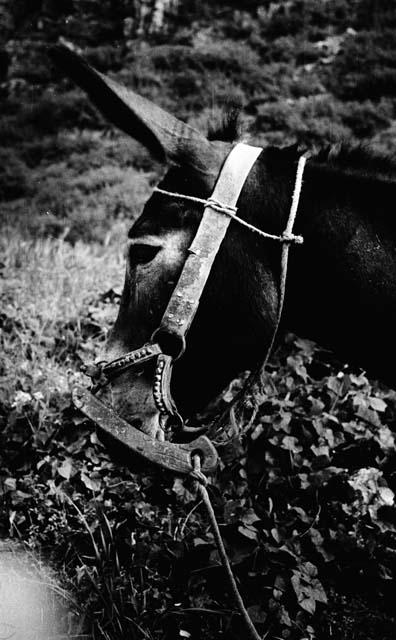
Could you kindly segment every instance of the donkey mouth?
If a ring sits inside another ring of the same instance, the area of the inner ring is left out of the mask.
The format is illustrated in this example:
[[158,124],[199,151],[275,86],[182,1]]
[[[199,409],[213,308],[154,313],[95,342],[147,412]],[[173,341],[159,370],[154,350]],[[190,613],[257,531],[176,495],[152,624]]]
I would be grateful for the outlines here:
[[163,431],[161,423],[161,416],[155,404],[153,396],[153,378],[147,370],[140,372],[129,372],[121,375],[115,380],[105,387],[100,397],[105,402],[111,405],[114,411],[134,428],[139,430],[154,438],[163,439]]
[[186,425],[182,422],[176,425],[171,416],[161,414],[154,400],[153,388],[154,368],[146,366],[143,371],[126,372],[104,387],[97,396],[108,405],[122,418],[134,428],[158,440],[170,439],[177,442],[189,442],[207,431],[207,426],[193,427]]

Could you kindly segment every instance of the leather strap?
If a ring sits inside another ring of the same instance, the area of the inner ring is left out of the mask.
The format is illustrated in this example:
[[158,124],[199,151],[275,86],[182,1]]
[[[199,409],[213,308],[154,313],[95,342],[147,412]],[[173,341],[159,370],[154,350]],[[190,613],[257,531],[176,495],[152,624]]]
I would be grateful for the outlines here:
[[170,354],[175,358],[180,356],[185,348],[185,338],[198,308],[201,296],[211,270],[214,261],[233,216],[219,213],[220,207],[234,209],[245,182],[262,149],[239,142],[231,151],[227,157],[217,179],[215,187],[210,199],[214,201],[213,207],[210,203],[205,207],[202,219],[192,243],[188,250],[189,254],[160,324],[159,328],[153,333],[152,340],[161,342],[161,335],[171,336],[176,342],[176,350]]

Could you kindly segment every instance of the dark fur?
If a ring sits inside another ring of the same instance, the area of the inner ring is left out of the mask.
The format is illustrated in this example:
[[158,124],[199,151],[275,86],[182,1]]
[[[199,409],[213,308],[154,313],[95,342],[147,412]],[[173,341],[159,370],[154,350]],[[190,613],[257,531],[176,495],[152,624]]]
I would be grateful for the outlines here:
[[[337,351],[343,359],[357,362],[390,383],[396,382],[392,348],[396,318],[396,260],[393,207],[396,200],[396,183],[389,178],[394,172],[393,160],[367,152],[364,148],[344,145],[318,150],[307,163],[295,230],[304,236],[304,245],[291,248],[286,299],[282,327],[313,339]],[[235,224],[231,224],[202,296],[198,312],[188,336],[186,353],[175,365],[173,391],[182,413],[187,414],[201,407],[239,371],[257,366],[264,356],[270,340],[276,315],[280,266],[280,248],[278,243],[265,240]],[[296,144],[285,148],[266,147],[250,173],[239,201],[239,216],[263,229],[279,236],[284,230],[289,213],[298,159],[304,150]],[[149,201],[142,215],[131,230],[130,238],[147,235],[161,238],[162,234],[184,229],[193,237],[202,213],[202,206],[156,194]],[[204,197],[209,196],[213,186],[206,183],[206,177],[188,166],[172,167],[161,184],[162,188]],[[216,138],[234,137],[239,129],[237,116],[233,112],[216,132]],[[121,311],[117,326],[130,327],[130,317]],[[168,290],[160,306],[164,308],[170,295]],[[125,350],[137,345],[126,341]],[[153,325],[161,320],[158,313]]]
[[370,175],[378,178],[387,177],[396,178],[396,158],[390,155],[375,152],[367,146],[361,145],[344,144],[336,145],[322,149],[315,157],[316,161],[326,163],[332,166],[337,167],[349,173],[354,172],[359,172],[364,176]]
[[[364,164],[365,149],[344,146],[320,151],[308,161],[296,227],[305,237],[305,245],[291,249],[286,305],[283,326],[338,350],[342,357],[356,361],[389,380],[393,380],[393,358],[388,362],[382,357],[396,322],[396,274],[387,244],[390,234],[389,213],[396,198],[396,184],[389,182],[384,186],[383,179],[385,168],[392,168],[392,163],[371,155],[371,163]],[[264,240],[233,223],[229,230],[204,292],[199,310],[188,337],[188,351],[175,369],[175,395],[183,411],[187,412],[205,402],[237,371],[256,366],[263,357],[271,335],[275,316],[280,260],[279,243]],[[269,232],[281,235],[288,217],[298,158],[304,150],[293,144],[282,149],[267,146],[250,174],[239,203],[239,215]],[[203,208],[155,195],[132,230],[132,237],[147,232],[156,235],[169,228],[196,228]],[[174,168],[166,175],[162,186],[171,190],[182,189],[195,195],[208,196],[199,176],[183,168]],[[380,335],[376,342],[367,339],[368,332],[373,330]],[[359,232],[367,238],[355,246]],[[191,385],[191,370],[199,385]],[[367,259],[362,263],[362,256],[367,249]],[[376,253],[375,248],[380,241],[381,251]],[[365,173],[359,168],[362,164],[367,168]],[[214,354],[211,360],[206,354]]]
[[238,140],[241,138],[243,131],[243,123],[241,115],[241,106],[237,104],[230,105],[225,111],[224,110],[218,119],[210,120],[208,124],[208,131],[207,136],[209,140],[217,140],[227,142],[233,142]]

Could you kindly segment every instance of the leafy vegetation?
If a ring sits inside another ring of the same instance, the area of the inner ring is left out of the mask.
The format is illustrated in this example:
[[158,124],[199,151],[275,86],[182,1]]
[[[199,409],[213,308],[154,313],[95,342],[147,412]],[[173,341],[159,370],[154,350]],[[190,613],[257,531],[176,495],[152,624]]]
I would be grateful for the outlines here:
[[[255,2],[180,3],[179,12],[169,14],[163,31],[144,30],[134,2],[61,1],[10,2],[8,19],[1,25],[8,34],[0,59],[2,101],[0,167],[1,264],[1,341],[0,416],[2,509],[0,519],[1,534],[22,540],[31,550],[40,550],[55,564],[63,586],[73,594],[76,613],[97,638],[237,638],[245,635],[225,582],[203,507],[195,502],[195,487],[125,457],[123,450],[109,452],[70,402],[70,388],[82,380],[78,366],[98,354],[115,315],[122,278],[122,241],[127,225],[137,216],[161,170],[138,145],[113,131],[89,104],[86,98],[49,66],[44,47],[61,35],[83,48],[91,62],[202,129],[227,101],[242,103],[245,123],[257,140],[281,145],[296,139],[309,145],[353,139],[386,151],[395,151],[395,49],[396,9],[387,0]],[[394,639],[395,633],[392,593],[395,575],[395,393],[340,363],[310,341],[289,335],[269,368],[253,420],[250,407],[222,433],[212,432],[223,463],[209,488],[244,599],[260,633],[269,638]],[[242,376],[219,398],[215,410],[225,410],[242,384]]]

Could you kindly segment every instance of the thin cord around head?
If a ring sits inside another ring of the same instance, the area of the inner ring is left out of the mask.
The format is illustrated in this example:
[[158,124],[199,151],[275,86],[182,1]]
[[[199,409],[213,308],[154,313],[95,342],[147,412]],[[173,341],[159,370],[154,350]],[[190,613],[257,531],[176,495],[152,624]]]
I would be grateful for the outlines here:
[[[259,380],[263,376],[273,349],[280,325],[285,299],[289,252],[290,246],[289,242],[282,245],[281,262],[281,270],[279,290],[279,296],[277,316],[273,333],[265,358],[259,370],[258,374]],[[308,152],[300,156],[298,163],[290,211],[283,237],[287,237],[294,234],[292,234],[300,199],[303,181],[303,177],[306,161],[310,154]],[[253,378],[256,379],[256,373]],[[250,385],[248,379],[248,386]]]
[[267,239],[271,239],[288,245],[291,242],[298,244],[302,244],[303,240],[302,236],[295,235],[290,232],[285,232],[282,236],[278,236],[265,232],[244,220],[240,218],[236,215],[237,207],[231,207],[220,202],[212,198],[205,199],[187,195],[176,192],[172,192],[156,187],[154,191],[168,196],[182,199],[198,203],[212,208],[231,217],[235,221],[251,231]]

